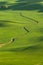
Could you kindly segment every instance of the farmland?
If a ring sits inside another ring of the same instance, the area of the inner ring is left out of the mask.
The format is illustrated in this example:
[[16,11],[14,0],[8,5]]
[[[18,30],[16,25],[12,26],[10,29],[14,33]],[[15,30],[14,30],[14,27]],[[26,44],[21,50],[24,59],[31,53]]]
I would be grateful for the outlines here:
[[[43,0],[1,0],[3,1],[0,0],[0,45],[2,44],[4,44],[6,45],[1,47],[1,45],[0,47],[0,65],[43,65]],[[11,43],[11,38],[14,38],[15,39],[13,43],[8,44],[10,41]]]

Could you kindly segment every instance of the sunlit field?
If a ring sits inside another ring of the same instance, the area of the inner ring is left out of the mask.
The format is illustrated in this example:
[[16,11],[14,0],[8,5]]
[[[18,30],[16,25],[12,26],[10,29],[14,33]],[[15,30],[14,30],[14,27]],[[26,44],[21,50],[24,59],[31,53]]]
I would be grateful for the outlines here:
[[[0,65],[43,65],[43,0],[0,0]],[[11,43],[11,39],[14,38],[14,42]]]

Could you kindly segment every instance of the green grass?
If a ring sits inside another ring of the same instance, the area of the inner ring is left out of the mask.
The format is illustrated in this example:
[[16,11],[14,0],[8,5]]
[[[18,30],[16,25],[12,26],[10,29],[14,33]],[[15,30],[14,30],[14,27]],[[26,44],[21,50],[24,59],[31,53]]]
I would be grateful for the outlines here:
[[[6,44],[4,47],[0,48],[0,65],[43,65],[43,0],[4,0],[2,1],[0,0],[1,5],[6,5],[4,3],[5,2],[8,7],[6,10],[6,8],[2,9],[4,8],[0,8],[0,43]],[[14,43],[7,45],[7,44],[11,39],[13,36],[15,39]],[[23,28],[25,27],[30,31],[28,32]],[[36,22],[37,20],[38,22],[39,23]],[[3,2],[3,4],[1,3]]]

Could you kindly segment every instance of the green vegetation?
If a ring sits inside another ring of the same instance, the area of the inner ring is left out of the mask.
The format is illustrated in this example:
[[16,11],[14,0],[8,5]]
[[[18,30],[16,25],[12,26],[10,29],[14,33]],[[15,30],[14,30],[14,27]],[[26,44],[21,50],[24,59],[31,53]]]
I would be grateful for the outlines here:
[[[1,0],[3,1],[0,0],[0,44],[3,43],[1,44],[6,44],[6,45],[0,48],[0,65],[43,65],[43,0]],[[10,44],[8,44],[12,37],[13,38],[16,40],[12,43]]]

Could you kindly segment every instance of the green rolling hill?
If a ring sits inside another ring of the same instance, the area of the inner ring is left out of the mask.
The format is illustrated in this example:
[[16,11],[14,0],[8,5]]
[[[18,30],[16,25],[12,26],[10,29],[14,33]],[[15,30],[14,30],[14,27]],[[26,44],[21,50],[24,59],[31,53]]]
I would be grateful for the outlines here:
[[[3,1],[0,0],[0,65],[43,65],[43,0],[1,0]],[[13,43],[11,43],[11,38],[14,38],[15,39]],[[1,44],[4,44],[4,46],[1,46]]]

